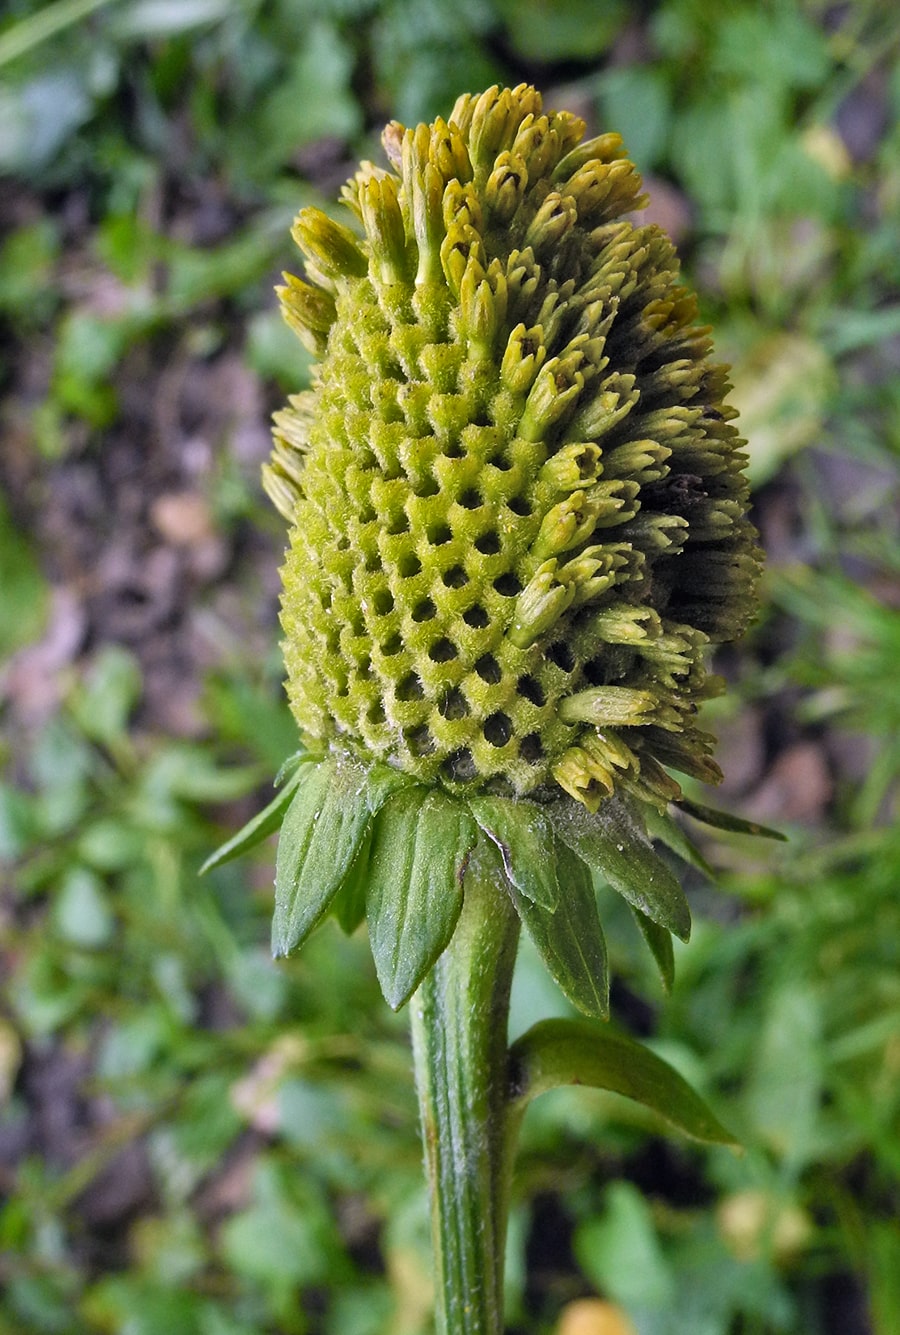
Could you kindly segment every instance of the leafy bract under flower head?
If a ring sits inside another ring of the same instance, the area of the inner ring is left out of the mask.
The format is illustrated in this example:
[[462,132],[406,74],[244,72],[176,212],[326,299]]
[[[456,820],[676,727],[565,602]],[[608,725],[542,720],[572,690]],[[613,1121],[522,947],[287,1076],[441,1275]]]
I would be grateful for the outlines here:
[[379,976],[389,1001],[399,1006],[419,983],[455,929],[467,875],[487,875],[504,887],[562,989],[587,1013],[604,1014],[607,1002],[606,958],[589,869],[627,898],[667,981],[671,975],[671,932],[686,938],[690,920],[681,887],[653,851],[647,829],[685,848],[664,808],[682,795],[670,769],[715,782],[712,741],[693,721],[699,703],[718,688],[703,661],[708,644],[738,636],[753,610],[759,560],[724,368],[709,362],[710,343],[666,235],[629,217],[642,203],[639,178],[614,133],[583,141],[584,124],[569,113],[544,113],[539,93],[525,86],[460,98],[446,122],[384,132],[390,172],[365,163],[344,191],[355,228],[308,208],[297,217],[293,235],[306,256],[306,279],[288,276],[281,292],[286,319],[318,357],[312,386],[279,412],[266,488],[292,525],[282,608],[289,699],[308,751],[271,810],[275,824],[286,809],[277,864],[276,952],[293,950],[329,909],[351,930],[366,913]]
[[345,191],[362,236],[311,208],[298,215],[293,235],[307,256],[307,282],[289,276],[281,294],[287,319],[320,358],[313,387],[276,416],[276,448],[267,476],[269,490],[291,521],[291,546],[284,572],[283,622],[290,702],[307,744],[319,750],[336,746],[452,791],[486,789],[521,796],[558,785],[591,809],[617,789],[668,799],[679,791],[663,766],[715,780],[710,739],[693,725],[697,703],[715,688],[703,665],[706,645],[738,635],[751,612],[758,557],[749,521],[740,439],[730,421],[724,369],[709,362],[709,332],[695,324],[696,300],[680,286],[674,249],[661,230],[622,217],[641,205],[640,180],[613,133],[582,142],[584,124],[567,113],[544,113],[538,92],[524,87],[459,98],[448,122],[384,132],[392,173],[366,163]]

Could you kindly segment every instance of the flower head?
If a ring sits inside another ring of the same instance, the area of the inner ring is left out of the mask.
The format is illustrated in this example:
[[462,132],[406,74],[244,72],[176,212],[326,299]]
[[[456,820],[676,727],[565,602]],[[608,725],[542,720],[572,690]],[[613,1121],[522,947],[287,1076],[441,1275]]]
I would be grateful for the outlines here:
[[[670,930],[685,935],[690,924],[678,885],[652,852],[645,828],[682,794],[671,770],[715,782],[712,740],[694,722],[698,704],[719,688],[704,663],[708,645],[738,636],[752,613],[759,561],[724,368],[710,361],[710,332],[696,323],[696,299],[679,283],[677,258],[666,235],[629,217],[642,203],[640,180],[614,133],[583,141],[584,123],[566,112],[544,112],[539,93],[525,86],[460,97],[447,122],[384,131],[390,171],[365,163],[344,192],[357,226],[348,228],[315,209],[301,211],[292,233],[306,257],[306,279],[288,276],[281,293],[285,317],[318,359],[312,386],[278,414],[266,486],[291,525],[282,610],[289,699],[306,748],[283,834],[276,945],[291,950],[331,906],[349,927],[367,912],[383,985],[395,959],[409,959],[385,990],[395,1005],[404,1000],[453,932],[468,861],[481,841],[502,855],[501,876],[536,940],[573,930],[593,900],[585,863],[630,898],[660,959]],[[416,886],[414,910],[382,903],[389,874]],[[416,947],[405,949],[402,923],[413,918]]]

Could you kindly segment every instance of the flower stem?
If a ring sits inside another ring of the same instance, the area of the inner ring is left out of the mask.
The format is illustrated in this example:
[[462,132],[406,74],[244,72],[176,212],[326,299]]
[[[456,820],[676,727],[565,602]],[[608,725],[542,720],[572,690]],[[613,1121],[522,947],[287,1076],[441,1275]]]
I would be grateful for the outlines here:
[[413,1046],[427,1172],[430,1186],[438,1335],[501,1335],[503,1328],[503,1267],[511,1153],[507,1144],[507,1026],[510,992],[520,920],[486,857],[475,854],[466,874],[464,907],[452,941],[413,997],[411,1005]]

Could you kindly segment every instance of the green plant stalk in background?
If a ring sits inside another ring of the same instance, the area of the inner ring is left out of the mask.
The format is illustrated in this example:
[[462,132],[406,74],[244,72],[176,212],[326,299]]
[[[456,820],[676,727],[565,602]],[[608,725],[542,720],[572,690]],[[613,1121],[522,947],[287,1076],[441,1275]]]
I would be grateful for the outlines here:
[[48,4],[38,13],[21,20],[0,37],[0,67],[23,55],[58,33],[63,31],[116,0],[55,0],[55,3]]
[[[292,954],[330,912],[349,933],[365,919],[384,997],[395,1010],[410,1000],[418,1090],[432,1199],[439,1330],[467,1335],[502,1330],[502,1262],[511,1169],[519,1120],[531,1097],[562,1082],[591,1084],[636,1098],[694,1137],[728,1143],[730,1137],[681,1078],[643,1047],[594,1023],[609,1018],[609,966],[594,886],[605,884],[627,900],[668,988],[674,973],[672,935],[688,940],[691,916],[681,885],[652,842],[695,856],[669,808],[750,829],[688,801],[671,771],[717,782],[712,738],[696,726],[697,706],[723,687],[705,668],[708,645],[738,637],[752,614],[759,559],[725,370],[709,361],[710,345],[665,234],[628,217],[642,202],[639,177],[612,133],[583,142],[584,124],[569,113],[545,113],[538,93],[526,86],[459,98],[447,122],[385,130],[390,172],[366,162],[345,190],[356,231],[311,208],[298,215],[293,234],[306,256],[306,280],[288,275],[281,293],[287,321],[317,358],[312,387],[278,414],[266,489],[291,525],[282,607],[289,700],[304,742],[273,804],[210,861],[231,857],[279,826],[273,943],[276,956]],[[564,994],[590,1021],[548,1020],[506,1048],[509,996],[520,924]]]

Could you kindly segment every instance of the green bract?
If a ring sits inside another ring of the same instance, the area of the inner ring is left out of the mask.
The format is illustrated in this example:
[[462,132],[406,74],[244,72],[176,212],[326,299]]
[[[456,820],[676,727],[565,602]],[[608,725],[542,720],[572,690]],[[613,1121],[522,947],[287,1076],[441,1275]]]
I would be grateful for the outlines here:
[[312,387],[279,413],[266,487],[291,524],[282,610],[290,703],[312,762],[298,767],[279,847],[275,944],[279,954],[293,950],[331,907],[349,929],[367,913],[379,977],[394,1006],[408,998],[449,940],[459,913],[469,859],[498,855],[496,874],[563,990],[585,1011],[602,1015],[607,1005],[605,950],[587,868],[629,900],[667,979],[671,974],[671,932],[686,938],[691,922],[680,886],[651,848],[645,817],[682,796],[671,769],[708,781],[719,778],[710,737],[695,726],[696,706],[719,688],[703,662],[708,644],[737,637],[752,613],[759,561],[724,368],[709,362],[710,343],[666,235],[627,216],[642,203],[639,177],[612,133],[582,143],[584,124],[569,113],[543,113],[539,93],[523,87],[460,98],[446,123],[386,129],[384,141],[393,172],[365,163],[345,191],[355,230],[309,208],[297,217],[294,236],[307,258],[305,281],[288,275],[281,293],[287,320],[319,358]]

